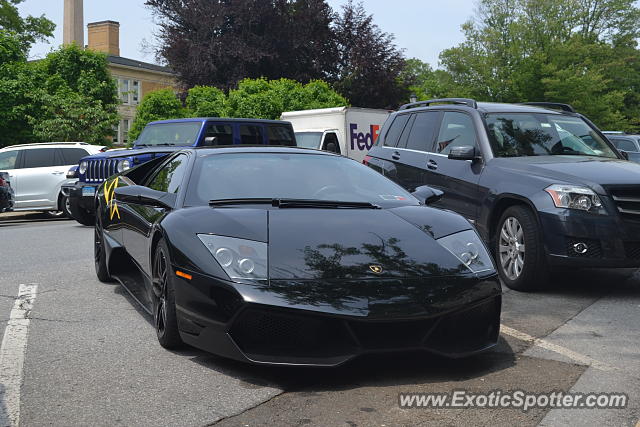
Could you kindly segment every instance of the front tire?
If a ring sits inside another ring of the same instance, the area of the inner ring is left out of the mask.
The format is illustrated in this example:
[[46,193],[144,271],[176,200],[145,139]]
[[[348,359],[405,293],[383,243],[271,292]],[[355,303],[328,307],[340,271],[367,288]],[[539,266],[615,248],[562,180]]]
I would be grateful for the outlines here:
[[153,306],[154,324],[158,340],[162,347],[169,349],[175,349],[182,346],[183,342],[179,334],[175,301],[175,291],[171,278],[173,274],[170,261],[168,248],[164,240],[159,240],[155,254],[153,268],[153,296],[154,302]]
[[94,261],[96,274],[99,280],[104,283],[112,282],[113,280],[108,271],[106,259],[106,250],[104,240],[104,236],[102,228],[97,222],[94,231]]
[[499,274],[503,282],[511,289],[526,292],[534,291],[543,287],[549,279],[548,268],[541,239],[541,230],[532,211],[525,206],[512,206],[503,213],[498,223],[497,234],[494,239],[495,251]]
[[86,210],[77,205],[77,203],[69,203],[69,206],[71,215],[70,217],[74,219],[81,224],[87,226],[94,226],[96,222],[96,217],[92,214]]

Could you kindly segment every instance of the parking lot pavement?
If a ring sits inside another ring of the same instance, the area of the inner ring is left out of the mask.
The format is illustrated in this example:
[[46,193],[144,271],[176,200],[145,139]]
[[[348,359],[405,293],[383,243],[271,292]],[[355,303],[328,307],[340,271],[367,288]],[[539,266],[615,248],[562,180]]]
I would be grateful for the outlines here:
[[[638,407],[640,400],[640,355],[638,326],[640,318],[640,279],[615,272],[591,272],[566,274],[545,291],[536,294],[504,293],[503,330],[499,346],[489,353],[462,360],[449,360],[423,354],[387,355],[363,358],[336,369],[301,369],[256,367],[222,359],[191,348],[173,353],[160,348],[148,317],[140,311],[119,285],[98,283],[92,268],[92,229],[70,221],[0,222],[0,325],[3,335],[21,284],[37,284],[37,294],[29,318],[26,354],[19,374],[19,405],[12,404],[5,388],[0,389],[4,415],[15,409],[22,425],[253,425],[490,425],[600,425],[604,424],[633,426],[640,418]],[[616,410],[482,409],[399,409],[398,392],[448,392],[454,389],[474,392],[519,389],[531,392],[571,391],[628,393],[631,398],[629,408]],[[0,366],[0,377],[7,378],[6,366]]]

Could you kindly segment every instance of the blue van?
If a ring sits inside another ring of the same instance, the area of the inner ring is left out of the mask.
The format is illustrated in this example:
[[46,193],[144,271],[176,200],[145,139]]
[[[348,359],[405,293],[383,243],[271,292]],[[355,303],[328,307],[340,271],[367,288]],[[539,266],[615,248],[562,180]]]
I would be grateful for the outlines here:
[[70,210],[74,218],[83,225],[93,225],[95,220],[94,194],[98,186],[110,176],[159,157],[163,157],[172,152],[187,147],[200,147],[224,145],[254,145],[297,146],[293,129],[290,122],[256,119],[230,118],[190,118],[149,122],[130,149],[113,150],[82,158],[74,175],[79,179],[75,184],[64,187],[63,192],[69,196]]

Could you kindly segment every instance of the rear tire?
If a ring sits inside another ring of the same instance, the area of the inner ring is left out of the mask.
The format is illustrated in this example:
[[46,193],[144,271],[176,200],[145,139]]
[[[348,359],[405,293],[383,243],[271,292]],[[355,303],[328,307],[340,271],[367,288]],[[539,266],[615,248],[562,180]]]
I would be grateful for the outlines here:
[[155,251],[153,269],[153,309],[154,324],[158,340],[162,347],[169,349],[176,349],[183,346],[183,342],[179,334],[175,301],[175,290],[171,278],[173,274],[170,261],[168,248],[164,240],[160,240]]
[[531,292],[542,288],[547,284],[549,277],[549,271],[541,238],[541,231],[533,212],[525,206],[512,206],[503,213],[499,221],[494,238],[494,248],[500,277],[508,288],[524,292]]
[[73,219],[73,217],[72,213],[70,209],[70,201],[69,197],[62,194],[61,194],[59,198],[59,207],[60,209],[64,214],[67,218]]

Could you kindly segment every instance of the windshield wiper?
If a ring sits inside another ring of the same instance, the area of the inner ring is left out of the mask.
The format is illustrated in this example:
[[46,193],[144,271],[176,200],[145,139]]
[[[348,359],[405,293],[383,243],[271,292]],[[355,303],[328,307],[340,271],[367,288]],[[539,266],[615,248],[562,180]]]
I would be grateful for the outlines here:
[[367,202],[333,201],[328,200],[306,199],[287,199],[265,198],[240,198],[238,199],[224,199],[210,200],[209,205],[213,207],[247,204],[269,204],[274,207],[283,208],[303,208],[350,209],[381,209],[380,206]]
[[156,144],[151,145],[153,146],[174,146],[177,144],[171,143],[160,143]]

